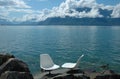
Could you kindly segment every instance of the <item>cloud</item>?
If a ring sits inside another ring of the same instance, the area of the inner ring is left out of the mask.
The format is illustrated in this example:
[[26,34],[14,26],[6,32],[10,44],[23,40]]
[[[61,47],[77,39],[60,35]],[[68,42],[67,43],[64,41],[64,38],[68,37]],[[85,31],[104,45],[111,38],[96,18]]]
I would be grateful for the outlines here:
[[[61,3],[58,7],[53,7],[52,10],[47,10],[49,9],[42,10],[40,14],[39,15],[39,19],[38,17],[37,21],[41,21],[51,17],[59,17],[64,18],[65,16],[74,17],[80,18],[87,17],[92,18],[99,17],[103,17],[99,12],[98,8],[99,9],[101,7],[105,8],[107,7],[103,7],[105,6],[101,4],[99,5],[97,4],[95,0],[66,0],[66,1]],[[84,11],[77,11],[76,8],[83,8],[86,7],[87,7],[92,9],[88,12]],[[106,8],[110,8],[111,7],[109,7]]]
[[[46,0],[33,0],[36,1],[48,1]],[[33,1],[31,0],[26,0],[29,1]]]
[[[98,17],[102,17],[102,15],[100,15],[98,11],[99,5],[98,6],[95,0],[67,0],[61,4],[57,9],[60,10],[57,12],[61,13],[62,11],[62,14],[66,16],[77,17],[81,18],[86,17],[92,17],[90,18]],[[80,11],[80,12],[75,9],[78,8],[85,8],[86,7],[90,8],[92,9],[88,12],[84,11]],[[70,12],[71,10],[72,12],[73,13]]]
[[31,7],[26,4],[23,0],[0,0],[0,15],[5,17],[6,16],[10,16],[8,15],[12,12],[30,12],[29,8],[30,10]]
[[23,0],[0,0],[0,11],[1,15],[5,16],[6,14],[6,16],[9,15],[10,12],[28,12],[29,9],[29,12],[31,7],[26,4]]
[[36,0],[39,1],[48,1],[46,0]]
[[[50,10],[46,9],[42,10],[37,19],[37,21],[42,21],[48,18],[55,17],[59,17],[64,18],[66,16],[80,18],[87,18],[85,17],[92,18],[98,18],[105,17],[101,14],[100,14],[99,10],[100,8],[104,10],[105,10],[105,9],[109,11],[114,9],[114,6],[99,4],[95,1],[97,0],[67,0],[63,2],[57,7],[53,7],[52,10]],[[82,11],[78,11],[75,9],[79,8],[78,9],[86,8],[86,9]],[[88,8],[90,8],[90,11],[84,11]]]
[[33,11],[32,11],[30,6],[29,6],[22,0],[0,0],[0,19],[4,18],[3,17],[8,19],[9,20],[10,20],[14,17],[8,17],[11,16],[12,13],[16,14],[19,13],[33,13]]
[[0,0],[0,6],[6,7],[10,7],[23,8],[32,8],[26,4],[23,0]]
[[113,18],[120,18],[120,2],[119,4],[115,6],[111,15]]

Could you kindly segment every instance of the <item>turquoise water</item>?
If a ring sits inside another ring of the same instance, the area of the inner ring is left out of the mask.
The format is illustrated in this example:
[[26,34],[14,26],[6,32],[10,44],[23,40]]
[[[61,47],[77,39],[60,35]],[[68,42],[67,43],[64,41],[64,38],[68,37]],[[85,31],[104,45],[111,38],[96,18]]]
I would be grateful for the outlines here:
[[40,71],[39,64],[39,55],[43,53],[47,53],[51,56],[55,63],[61,65],[66,62],[70,61],[71,62],[76,62],[76,61],[81,54],[85,54],[85,55],[81,62],[80,67],[83,68],[89,68],[93,67],[97,69],[99,69],[99,66],[103,64],[110,64],[110,68],[118,72],[120,72],[120,27],[118,26],[1,26],[0,29],[0,50],[1,52],[5,52],[13,54],[17,57],[25,61],[29,66],[29,67],[33,74],[34,74]]

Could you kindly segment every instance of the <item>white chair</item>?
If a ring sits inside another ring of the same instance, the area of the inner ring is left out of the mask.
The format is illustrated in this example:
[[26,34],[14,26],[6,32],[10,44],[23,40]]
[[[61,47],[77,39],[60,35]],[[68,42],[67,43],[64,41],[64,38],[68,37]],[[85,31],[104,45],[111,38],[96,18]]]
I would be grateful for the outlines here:
[[40,57],[40,68],[44,70],[49,71],[49,74],[51,74],[50,71],[53,70],[58,69],[60,67],[58,65],[54,64],[53,60],[51,58],[48,54],[41,54]]
[[65,63],[61,66],[64,68],[66,68],[73,69],[78,68],[81,58],[83,58],[84,55],[81,55],[77,61],[76,63]]

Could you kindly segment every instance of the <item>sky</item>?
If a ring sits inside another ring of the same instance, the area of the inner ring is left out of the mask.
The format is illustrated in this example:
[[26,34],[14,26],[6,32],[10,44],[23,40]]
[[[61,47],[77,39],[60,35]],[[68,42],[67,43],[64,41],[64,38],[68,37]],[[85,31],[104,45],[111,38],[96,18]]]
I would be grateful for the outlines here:
[[[100,17],[104,17],[100,14],[99,13],[98,8],[106,9],[110,10],[114,10],[113,11],[111,15],[111,17],[115,18],[119,18],[120,16],[120,0],[0,0],[0,19],[5,19],[13,21],[25,21],[29,20],[36,19],[36,21],[41,21],[46,19],[50,17],[66,17],[64,16],[77,17],[81,18],[84,17],[93,17],[91,18]],[[84,12],[86,11],[80,12],[78,12],[74,9],[76,8],[80,8],[83,7],[87,7],[92,8],[90,12]],[[73,11],[73,13],[70,13],[70,11]]]

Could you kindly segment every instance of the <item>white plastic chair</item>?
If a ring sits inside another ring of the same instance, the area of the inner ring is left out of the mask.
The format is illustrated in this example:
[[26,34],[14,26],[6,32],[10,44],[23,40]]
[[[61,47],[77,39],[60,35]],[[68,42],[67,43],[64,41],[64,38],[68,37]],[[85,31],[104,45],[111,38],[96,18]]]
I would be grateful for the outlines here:
[[65,63],[61,66],[64,68],[68,68],[71,69],[78,68],[80,61],[83,57],[85,55],[81,55],[77,61],[76,63]]
[[59,65],[54,64],[53,60],[51,58],[48,54],[41,54],[40,57],[40,68],[44,70],[49,71],[49,73],[50,75],[50,71],[53,70],[60,68],[59,67]]

